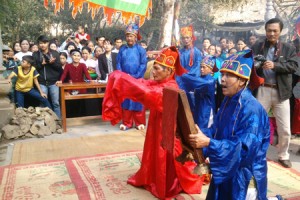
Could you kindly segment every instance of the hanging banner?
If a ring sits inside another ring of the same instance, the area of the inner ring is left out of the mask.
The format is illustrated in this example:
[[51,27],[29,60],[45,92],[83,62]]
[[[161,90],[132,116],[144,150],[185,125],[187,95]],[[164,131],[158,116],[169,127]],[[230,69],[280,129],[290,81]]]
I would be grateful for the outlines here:
[[[112,20],[112,16],[117,13],[121,13],[124,23],[127,24],[131,21],[135,21],[135,17],[139,17],[139,26],[142,26],[146,18],[149,19],[150,17],[150,12],[152,8],[152,0],[69,0],[70,7],[73,6],[72,17],[75,18],[78,12],[81,12],[83,8],[83,4],[86,3],[88,4],[88,10],[91,14],[93,19],[98,11],[99,12],[100,8],[103,8],[104,15],[106,15],[108,23],[110,24]],[[52,3],[55,7],[54,12],[56,13],[60,11],[60,9],[64,9],[64,0],[52,0]],[[44,0],[44,5],[48,10],[49,0]]]

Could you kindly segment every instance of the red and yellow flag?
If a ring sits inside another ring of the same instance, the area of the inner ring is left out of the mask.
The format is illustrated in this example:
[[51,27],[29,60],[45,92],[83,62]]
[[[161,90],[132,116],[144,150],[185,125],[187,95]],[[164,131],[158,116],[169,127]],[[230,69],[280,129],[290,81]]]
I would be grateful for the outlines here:
[[[139,22],[139,26],[142,26],[146,18],[150,19],[150,12],[152,8],[152,0],[69,0],[70,6],[74,5],[73,6],[72,15],[74,19],[78,12],[82,12],[83,4],[86,3],[88,4],[88,11],[91,12],[92,18],[94,18],[97,12],[102,8],[103,8],[104,13],[107,17],[108,23],[111,23],[112,17],[114,15],[121,12],[123,20],[127,25],[130,21],[134,21],[134,19],[137,15],[140,19]],[[64,0],[52,0],[52,3],[55,7],[54,12],[56,13],[60,11],[60,9],[64,9]],[[48,10],[49,0],[44,0],[44,5]]]

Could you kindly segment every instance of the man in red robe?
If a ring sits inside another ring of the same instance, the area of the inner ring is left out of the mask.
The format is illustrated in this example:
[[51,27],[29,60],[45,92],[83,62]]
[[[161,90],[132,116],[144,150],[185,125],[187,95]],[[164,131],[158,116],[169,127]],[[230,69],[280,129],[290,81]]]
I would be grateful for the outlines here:
[[[166,142],[163,138],[162,128],[163,96],[163,88],[167,86],[170,87],[178,88],[174,76],[182,75],[185,71],[180,64],[179,54],[176,47],[170,47],[162,50],[161,54],[155,60],[152,73],[154,80],[136,79],[120,71],[115,71],[110,74],[103,103],[103,111],[102,115],[104,120],[110,120],[113,125],[117,124],[122,118],[122,114],[121,103],[125,98],[129,98],[134,101],[138,101],[150,109],[149,121],[146,135],[142,160],[141,167],[138,172],[128,179],[128,183],[134,186],[139,186],[143,187],[160,199],[164,199],[173,197],[183,191],[190,194],[200,193],[203,179],[197,175],[192,173],[193,168],[197,165],[193,162],[186,162],[183,164],[175,160],[182,152],[180,140],[174,136],[174,145],[172,150],[173,154],[161,145]],[[176,125],[174,123],[174,134],[175,136]]]

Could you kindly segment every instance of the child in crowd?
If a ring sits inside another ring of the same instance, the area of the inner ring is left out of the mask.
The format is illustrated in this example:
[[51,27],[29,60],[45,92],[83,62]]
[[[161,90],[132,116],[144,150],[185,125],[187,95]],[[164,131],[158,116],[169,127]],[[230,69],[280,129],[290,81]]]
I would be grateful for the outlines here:
[[[84,63],[80,63],[81,56],[81,52],[77,49],[73,49],[70,53],[73,61],[72,62],[71,64],[66,64],[62,75],[60,81],[56,82],[59,83],[60,83],[64,82],[67,77],[69,77],[69,82],[75,82],[73,83],[80,82],[84,82],[85,79],[90,80],[92,80],[89,74],[86,66]],[[81,93],[86,93],[86,90],[84,89],[77,92]]]
[[[32,56],[26,55],[27,56],[23,56],[22,60],[21,65],[14,69],[12,73],[8,76],[8,82],[10,83],[12,82],[12,78],[16,76],[17,78],[15,89],[16,97],[16,103],[17,107],[24,107],[24,96],[30,96],[35,99],[36,99],[41,102],[44,106],[51,108],[51,106],[47,99],[47,94],[43,93],[41,89],[37,78],[39,75],[35,68],[34,66],[33,68],[34,63],[34,59]],[[38,91],[34,88],[34,84],[38,90]]]
[[[6,78],[11,74],[16,67],[20,65],[20,61],[15,58],[17,57],[14,57],[14,51],[10,48],[7,46],[3,46],[3,66],[5,67],[5,71],[3,73],[3,77]],[[13,78],[12,81],[12,86],[11,90],[9,94],[9,97],[12,103],[16,102],[15,101],[15,89],[14,89],[16,81],[16,78]]]
[[77,38],[81,41],[82,40],[88,40],[86,41],[90,40],[90,35],[86,33],[85,34],[85,30],[84,26],[80,25],[78,27],[77,33],[78,32],[75,36]]

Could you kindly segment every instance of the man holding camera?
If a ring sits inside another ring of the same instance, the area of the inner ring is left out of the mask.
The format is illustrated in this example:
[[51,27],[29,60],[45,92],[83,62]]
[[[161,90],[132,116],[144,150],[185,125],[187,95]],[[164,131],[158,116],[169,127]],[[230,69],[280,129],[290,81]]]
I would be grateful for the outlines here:
[[288,152],[291,134],[290,125],[290,106],[289,99],[292,95],[292,75],[298,68],[296,52],[295,48],[290,45],[279,40],[281,32],[283,28],[283,22],[277,18],[273,18],[266,22],[265,26],[266,34],[266,40],[255,44],[252,48],[255,55],[263,55],[266,59],[266,61],[261,63],[261,65],[257,67],[257,74],[265,79],[264,84],[259,87],[257,93],[257,99],[263,106],[268,113],[271,108],[276,119],[278,137],[278,162],[283,166],[289,169],[292,165],[289,159],[289,154]]
[[56,114],[59,119],[61,116],[60,106],[59,101],[59,89],[57,85],[56,87],[56,82],[60,80],[60,77],[62,73],[62,67],[60,63],[59,54],[57,51],[52,51],[54,50],[49,49],[49,40],[46,36],[42,35],[40,36],[39,36],[37,40],[39,48],[39,51],[33,53],[33,56],[35,60],[36,64],[36,68],[39,74],[38,80],[40,84],[41,89],[48,97],[49,98],[50,97],[53,110]]

